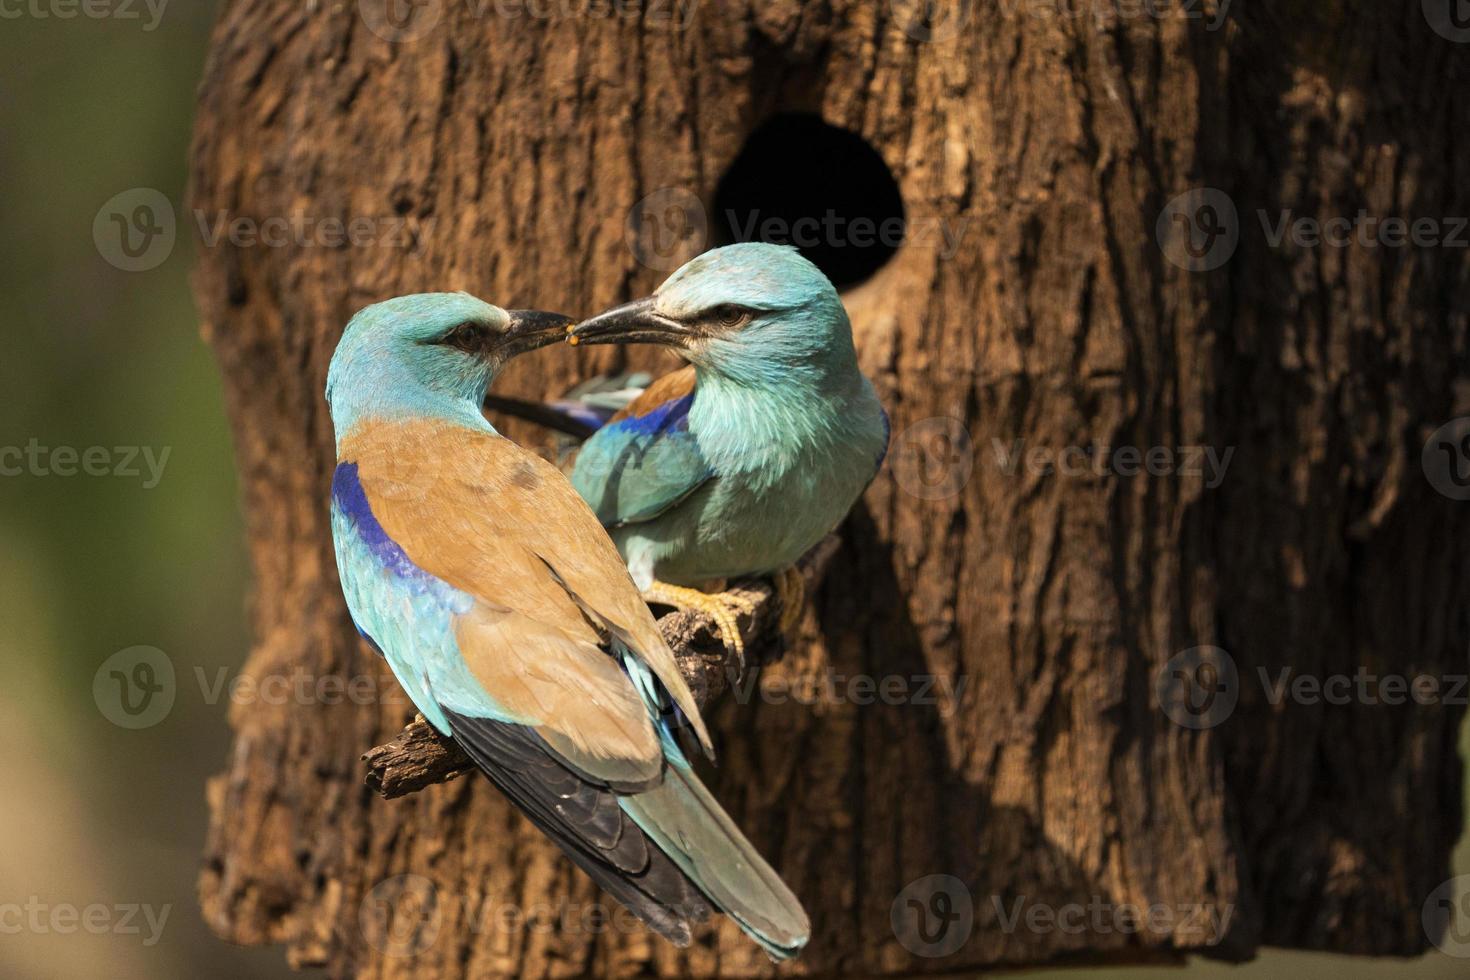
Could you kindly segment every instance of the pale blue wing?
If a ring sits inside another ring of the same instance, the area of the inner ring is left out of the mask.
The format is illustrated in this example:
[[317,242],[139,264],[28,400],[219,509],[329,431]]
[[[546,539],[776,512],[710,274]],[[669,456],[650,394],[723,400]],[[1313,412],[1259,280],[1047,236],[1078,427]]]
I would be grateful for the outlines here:
[[606,527],[643,522],[655,518],[693,493],[716,474],[706,459],[689,427],[688,415],[695,396],[692,392],[663,402],[640,414],[629,414],[610,421],[587,441],[577,458],[571,482]]

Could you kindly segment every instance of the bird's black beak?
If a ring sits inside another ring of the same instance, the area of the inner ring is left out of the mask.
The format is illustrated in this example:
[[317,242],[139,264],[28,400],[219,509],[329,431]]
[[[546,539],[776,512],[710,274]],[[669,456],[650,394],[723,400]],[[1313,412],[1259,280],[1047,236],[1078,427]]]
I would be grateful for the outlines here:
[[575,320],[563,314],[538,310],[523,310],[506,310],[509,318],[498,345],[499,351],[503,356],[508,357],[532,351],[564,339]]
[[684,324],[654,311],[654,297],[646,297],[607,310],[576,325],[567,333],[570,344],[647,343],[683,348],[695,333]]

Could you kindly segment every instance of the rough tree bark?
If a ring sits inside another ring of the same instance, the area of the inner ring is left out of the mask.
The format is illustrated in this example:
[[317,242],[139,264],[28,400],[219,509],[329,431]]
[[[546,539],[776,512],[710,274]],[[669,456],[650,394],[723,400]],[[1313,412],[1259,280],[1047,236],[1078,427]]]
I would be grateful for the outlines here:
[[[202,248],[196,283],[205,329],[226,378],[257,584],[249,673],[376,674],[382,667],[359,646],[339,596],[325,516],[333,445],[321,389],[340,327],[361,305],[399,293],[461,287],[503,305],[589,311],[651,289],[663,274],[640,265],[624,239],[629,209],[661,187],[708,195],[748,132],[775,110],[809,110],[870,140],[896,175],[909,217],[964,228],[955,255],[912,237],[874,278],[846,294],[864,362],[889,406],[898,438],[889,463],[843,531],[844,551],[809,608],[802,646],[771,671],[780,678],[932,675],[963,688],[953,704],[727,703],[716,714],[722,760],[712,786],[810,907],[816,932],[792,973],[909,974],[1064,956],[1249,955],[1261,944],[1409,955],[1425,947],[1419,904],[1443,877],[1460,821],[1455,707],[1270,703],[1256,671],[1462,673],[1468,641],[1466,511],[1423,479],[1418,452],[1435,426],[1468,410],[1465,250],[1271,244],[1258,214],[1448,216],[1469,214],[1470,160],[1456,98],[1470,77],[1468,52],[1430,32],[1416,4],[1257,4],[1140,16],[1141,5],[958,4],[925,42],[907,1],[680,5],[675,19],[476,14],[477,4],[429,1],[441,21],[418,40],[387,41],[347,4],[225,0],[201,90],[190,204],[209,217],[412,218],[420,232],[408,247],[229,243]],[[236,747],[209,792],[213,817],[200,889],[207,920],[230,941],[286,944],[292,963],[369,976],[767,973],[772,967],[726,923],[679,952],[636,930],[585,927],[575,915],[601,897],[480,779],[460,779],[387,803],[364,786],[361,754],[399,731],[412,708],[387,697],[370,703],[258,705],[233,713]],[[1233,446],[1230,469],[1216,489],[1194,476],[1063,475],[1004,465],[1014,448]],[[1003,927],[1016,901],[1205,905],[1234,912],[1223,936],[1189,920],[1144,934]],[[1154,677],[1182,649],[1220,645],[1239,667],[1239,706],[1216,728],[1181,728],[1156,707]],[[1208,185],[1235,202],[1239,247],[1213,272],[1177,268],[1155,242],[1156,219],[1178,193]],[[925,959],[890,918],[904,885],[928,874],[954,875],[973,898],[973,933],[952,955]],[[505,392],[539,397],[620,354],[542,351],[508,373]],[[385,934],[373,932],[388,881],[433,883]],[[496,927],[502,907],[543,910],[538,928]],[[962,422],[969,439],[943,447],[950,422]]]

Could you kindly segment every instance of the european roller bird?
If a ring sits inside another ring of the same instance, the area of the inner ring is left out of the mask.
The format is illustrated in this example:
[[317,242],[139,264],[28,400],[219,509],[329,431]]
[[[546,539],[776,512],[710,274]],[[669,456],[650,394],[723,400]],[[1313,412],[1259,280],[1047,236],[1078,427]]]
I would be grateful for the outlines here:
[[356,628],[385,659],[416,707],[440,733],[452,737],[500,790],[598,884],[660,934],[681,946],[691,941],[690,925],[718,909],[728,914],[776,959],[794,956],[808,940],[809,922],[798,901],[696,777],[674,734],[685,723],[708,754],[711,743],[698,708],[625,565],[592,511],[555,467],[504,438],[486,420],[480,407],[499,368],[515,354],[563,339],[570,319],[549,313],[502,309],[460,293],[407,296],[371,306],[352,318],[332,358],[327,389],[338,457],[331,495],[331,522],[342,587]]
[[571,481],[608,530],[649,602],[704,611],[718,623],[724,642],[744,659],[730,598],[707,594],[729,578],[776,573],[786,631],[801,610],[802,580],[792,564],[843,519],[880,467],[890,437],[887,416],[857,361],[849,319],[836,290],[819,269],[790,247],[751,242],[711,250],[680,267],[650,296],[610,309],[575,326],[568,335],[573,344],[652,343],[674,349],[690,366],[661,378],[590,437],[576,459]]

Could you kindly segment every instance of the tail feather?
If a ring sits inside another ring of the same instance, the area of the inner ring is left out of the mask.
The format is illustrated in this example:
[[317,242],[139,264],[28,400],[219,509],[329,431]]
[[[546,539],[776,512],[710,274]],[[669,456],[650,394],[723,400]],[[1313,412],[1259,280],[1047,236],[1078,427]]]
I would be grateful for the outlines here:
[[599,429],[603,421],[585,412],[578,411],[575,406],[569,406],[554,402],[547,404],[491,394],[485,398],[485,407],[489,409],[571,437],[578,441],[584,441]]
[[670,758],[661,781],[651,787],[618,789],[590,780],[556,756],[531,728],[445,710],[453,737],[483,772],[596,883],[666,939],[682,947],[691,943],[690,925],[707,917],[715,907],[729,915],[776,960],[794,957],[807,942],[811,926],[799,901],[680,758]]
[[620,805],[719,909],[729,915],[774,958],[782,960],[795,956],[808,942],[811,924],[799,900],[757,851],[693,773],[671,761],[661,786],[619,799]]
[[638,372],[615,375],[598,375],[584,381],[568,391],[560,398],[543,403],[492,394],[485,399],[487,408],[571,437],[583,442],[604,425],[615,414],[645,390],[651,381],[648,373]]
[[454,738],[487,777],[549,838],[602,888],[662,936],[682,948],[691,942],[690,925],[708,917],[712,910],[696,884],[618,807],[616,791],[592,782],[565,767],[529,729],[488,719],[474,718],[447,711]]

